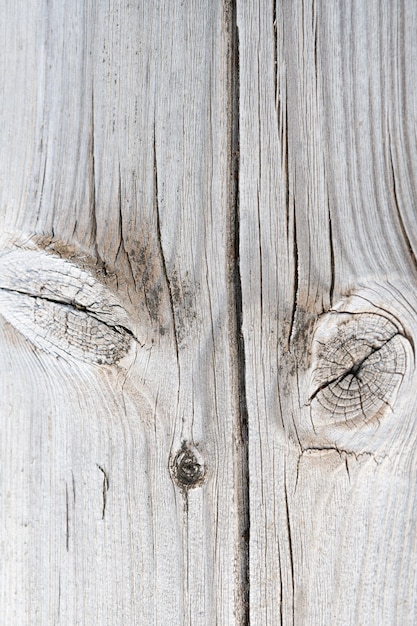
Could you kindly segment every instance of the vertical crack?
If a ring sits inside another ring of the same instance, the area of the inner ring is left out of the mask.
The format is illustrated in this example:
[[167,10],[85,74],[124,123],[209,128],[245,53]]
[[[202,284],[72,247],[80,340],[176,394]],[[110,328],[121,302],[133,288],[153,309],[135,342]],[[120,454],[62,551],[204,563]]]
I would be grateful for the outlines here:
[[335,277],[335,264],[334,255],[333,236],[332,223],[330,206],[329,201],[329,196],[327,195],[328,212],[329,228],[330,253],[330,260],[331,278],[329,290],[329,294],[330,306],[333,307],[333,300]]
[[97,222],[96,199],[96,179],[95,156],[95,131],[94,93],[92,90],[91,99],[91,115],[90,126],[89,149],[89,201],[91,224],[91,240],[94,246],[97,259],[99,258],[97,246]]
[[105,516],[107,501],[107,494],[110,485],[109,482],[108,474],[102,466],[98,464],[96,464],[98,469],[102,472],[103,476],[102,491],[102,519],[104,520]]
[[293,246],[294,266],[294,270],[293,305],[292,309],[289,333],[288,338],[288,345],[290,349],[294,331],[295,329],[295,322],[297,310],[298,302],[299,276],[299,257],[298,253],[297,230],[296,213],[295,202],[293,199]]
[[176,325],[175,310],[171,284],[168,273],[164,251],[163,252],[161,229],[160,214],[158,180],[156,146],[155,123],[154,123],[153,146],[153,166],[154,188],[154,205],[156,217],[157,242],[158,246],[159,254],[162,266],[163,277],[167,286],[169,299],[170,309],[173,327],[173,331],[178,367],[179,365],[179,358],[178,335]]
[[89,181],[89,201],[90,217],[91,239],[91,243],[93,247],[96,260],[98,265],[105,274],[106,272],[106,265],[100,254],[98,242],[97,200],[97,188],[96,184],[97,178],[95,148],[95,120],[94,97],[94,92],[92,89],[91,98],[91,116],[89,134],[89,171],[88,175]]
[[285,503],[286,515],[287,533],[289,550],[290,562],[290,572],[292,584],[292,596],[293,600],[292,609],[293,624],[295,624],[295,586],[294,567],[292,533],[291,523],[290,518],[290,514],[288,502],[288,497],[286,483],[284,480],[284,489]]
[[228,312],[231,341],[231,353],[234,366],[234,379],[232,385],[234,400],[234,413],[235,417],[234,430],[235,452],[234,465],[238,520],[237,522],[236,565],[237,585],[235,599],[237,622],[242,626],[250,626],[249,595],[249,547],[250,525],[249,491],[248,434],[248,415],[245,382],[245,349],[242,328],[242,296],[239,254],[240,241],[239,224],[239,54],[239,35],[237,21],[236,0],[225,0],[225,18],[227,37],[229,102],[228,106],[229,178],[228,221],[228,261],[227,274],[230,287],[229,294]]

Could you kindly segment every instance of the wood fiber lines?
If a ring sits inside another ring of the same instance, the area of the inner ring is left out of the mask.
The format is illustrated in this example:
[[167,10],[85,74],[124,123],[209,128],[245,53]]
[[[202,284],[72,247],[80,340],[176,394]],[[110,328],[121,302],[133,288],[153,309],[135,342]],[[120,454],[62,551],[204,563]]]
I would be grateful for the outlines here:
[[413,564],[416,530],[414,474],[416,465],[414,344],[416,339],[415,256],[415,185],[416,53],[416,8],[413,2],[300,2],[237,2],[240,55],[240,250],[249,434],[250,515],[250,576],[251,622],[258,624],[414,624],[417,615],[416,596],[417,581]]
[[32,1],[0,2],[1,78],[0,245],[0,615],[5,624],[171,625],[412,626],[417,622],[416,523],[415,347],[417,339],[416,260],[417,5],[413,2],[282,0]]
[[40,0],[28,7],[24,2],[4,3],[1,8],[3,54],[0,63],[4,82],[0,102],[5,129],[0,162],[1,195],[0,312],[2,391],[0,399],[2,496],[7,500],[0,517],[3,543],[0,612],[5,623],[34,624],[239,624],[247,622],[247,518],[245,458],[247,439],[240,422],[242,380],[239,376],[239,292],[235,290],[238,233],[237,208],[237,168],[235,14],[232,2],[71,2],[51,3]]

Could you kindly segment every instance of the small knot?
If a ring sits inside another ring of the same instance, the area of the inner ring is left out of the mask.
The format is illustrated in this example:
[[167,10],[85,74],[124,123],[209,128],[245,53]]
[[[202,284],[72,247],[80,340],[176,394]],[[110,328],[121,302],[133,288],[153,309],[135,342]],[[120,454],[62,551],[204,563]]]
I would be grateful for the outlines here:
[[204,481],[206,469],[202,457],[196,448],[190,444],[184,442],[181,448],[177,453],[174,459],[171,470],[174,478],[180,488],[185,489],[190,489],[200,486]]

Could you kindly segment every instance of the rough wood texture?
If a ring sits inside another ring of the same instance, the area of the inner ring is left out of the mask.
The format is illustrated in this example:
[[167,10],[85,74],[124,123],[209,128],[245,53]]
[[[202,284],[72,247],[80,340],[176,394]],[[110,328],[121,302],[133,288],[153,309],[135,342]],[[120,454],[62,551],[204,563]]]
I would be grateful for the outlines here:
[[416,173],[416,44],[417,8],[414,2],[272,2],[238,3],[240,51],[240,212],[243,312],[249,421],[251,619],[253,624],[364,625],[415,624],[417,620],[416,537],[415,343],[417,338],[416,262],[417,230],[415,205]]
[[232,246],[230,72],[231,16],[223,2],[98,2],[79,0],[52,2],[2,2],[1,71],[2,158],[0,163],[2,248],[0,289],[1,333],[1,532],[2,536],[1,621],[5,624],[125,624],[235,624],[245,610],[241,595],[241,488],[234,297],[229,288],[234,263]]
[[417,341],[416,257],[417,4],[411,1],[179,1],[7,0],[0,4],[0,111],[2,123],[0,183],[0,622],[21,625],[200,625],[412,626],[417,623],[416,524],[415,345]]

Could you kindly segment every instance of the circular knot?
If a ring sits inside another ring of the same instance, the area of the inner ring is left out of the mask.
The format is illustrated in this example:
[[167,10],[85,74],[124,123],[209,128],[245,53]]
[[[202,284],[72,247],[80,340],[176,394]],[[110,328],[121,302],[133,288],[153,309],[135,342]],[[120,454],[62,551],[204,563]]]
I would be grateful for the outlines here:
[[316,332],[313,348],[314,357],[311,386],[310,403],[313,410],[313,422],[324,418],[327,423],[345,423],[349,425],[359,424],[380,417],[387,409],[391,408],[406,370],[405,335],[388,319],[379,314],[369,313],[330,313]]
[[202,457],[196,448],[190,444],[184,442],[181,448],[177,453],[172,464],[172,473],[177,483],[181,488],[186,489],[195,488],[203,483],[205,476],[205,466]]

